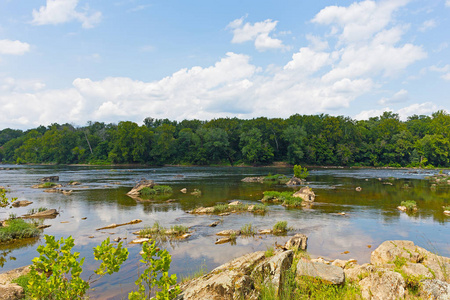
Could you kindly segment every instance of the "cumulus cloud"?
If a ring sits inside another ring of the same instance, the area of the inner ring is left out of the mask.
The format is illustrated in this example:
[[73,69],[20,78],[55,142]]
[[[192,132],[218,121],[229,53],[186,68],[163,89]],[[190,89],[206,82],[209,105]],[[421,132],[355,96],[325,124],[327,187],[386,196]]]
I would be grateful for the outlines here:
[[49,24],[53,25],[65,23],[73,21],[77,21],[81,23],[83,28],[92,28],[101,21],[102,13],[97,11],[91,12],[89,7],[82,8],[80,12],[77,8],[79,0],[47,0],[46,5],[39,8],[39,10],[33,10],[32,15],[33,17],[32,24],[37,25],[45,25]]
[[274,38],[269,36],[275,29],[277,25],[278,21],[273,21],[270,19],[261,22],[257,22],[253,24],[249,23],[244,23],[244,16],[243,18],[237,19],[229,23],[227,27],[229,29],[233,32],[233,36],[232,43],[241,43],[249,41],[254,41],[255,47],[257,50],[262,51],[269,49],[282,49],[287,47],[283,44],[281,40]]
[[[47,125],[53,122],[82,124],[89,120],[112,122],[127,120],[140,122],[146,117],[177,119],[208,119],[231,116],[250,118],[259,116],[276,117],[287,117],[295,113],[313,114],[318,113],[337,113],[363,96],[385,90],[386,77],[400,76],[408,67],[427,55],[422,48],[411,43],[402,42],[403,36],[408,28],[395,20],[393,12],[405,5],[406,1],[393,0],[381,2],[364,1],[345,7],[334,6],[323,9],[313,18],[313,22],[323,26],[327,34],[306,35],[308,44],[293,52],[291,58],[282,65],[272,65],[264,69],[252,63],[251,56],[229,52],[211,66],[185,68],[157,81],[146,82],[125,77],[109,77],[96,81],[89,78],[76,78],[70,88],[59,90],[42,90],[26,93],[18,90],[0,91],[0,107],[5,107],[7,115],[11,116],[7,124],[24,124],[27,128],[41,124]],[[262,49],[281,47],[282,43],[271,41],[277,22],[270,20],[249,24],[242,18],[231,22],[228,27],[233,33],[233,43],[252,41]],[[408,91],[400,90],[390,97],[380,100],[381,106],[408,100]],[[357,115],[359,119],[379,115],[390,107],[380,110],[364,111]],[[428,106],[419,104],[398,111],[403,113],[423,111]],[[327,43],[334,38],[337,42],[332,47]],[[0,127],[11,126],[0,122]],[[66,99],[61,106],[61,99]]]
[[445,5],[448,7],[450,7],[450,0],[446,0]]
[[392,97],[388,98],[384,97],[379,100],[378,103],[381,105],[391,104],[404,102],[408,100],[409,98],[408,91],[401,89],[401,90],[395,93]]
[[22,55],[29,51],[31,46],[27,43],[16,40],[14,41],[6,39],[2,39],[4,40],[0,40],[0,54],[17,55]]

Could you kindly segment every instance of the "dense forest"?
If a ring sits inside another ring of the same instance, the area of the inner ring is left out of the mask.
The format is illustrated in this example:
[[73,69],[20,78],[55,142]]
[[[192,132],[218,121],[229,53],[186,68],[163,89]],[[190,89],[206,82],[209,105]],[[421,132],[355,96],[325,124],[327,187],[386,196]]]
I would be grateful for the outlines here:
[[69,124],[53,124],[47,127],[41,126],[26,131],[16,130],[8,128],[0,131],[0,160],[4,163],[46,163],[69,164],[80,163],[103,164],[139,163],[155,165],[170,164],[207,165],[216,164],[237,165],[242,163],[256,165],[269,164],[274,161],[283,161],[293,164],[357,166],[399,166],[444,167],[450,166],[450,115],[443,111],[438,111],[431,116],[417,115],[410,116],[406,121],[401,121],[398,114],[386,111],[382,116],[359,121],[344,116],[314,115],[293,115],[287,119],[262,117],[248,120],[233,118],[221,118],[208,121],[192,120],[184,120],[180,122],[163,119],[146,118],[142,126],[130,121],[124,121],[117,124],[107,124],[100,122],[89,122],[85,127],[79,127]]

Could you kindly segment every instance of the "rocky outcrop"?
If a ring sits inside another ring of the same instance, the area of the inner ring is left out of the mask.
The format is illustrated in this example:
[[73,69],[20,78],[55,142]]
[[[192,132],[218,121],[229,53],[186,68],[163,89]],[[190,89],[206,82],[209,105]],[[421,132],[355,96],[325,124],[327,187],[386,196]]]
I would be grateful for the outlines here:
[[141,190],[146,187],[151,188],[156,185],[155,184],[153,180],[149,180],[143,179],[135,185],[127,194],[127,195],[136,197],[140,195],[140,190]]
[[47,176],[49,177],[44,177],[39,180],[42,182],[54,182],[59,181],[59,176]]
[[0,300],[12,300],[21,299],[25,297],[23,288],[16,284],[11,282],[19,277],[27,274],[31,271],[29,266],[25,266],[0,274]]
[[294,197],[298,197],[302,199],[302,205],[306,205],[311,203],[315,201],[315,193],[308,187],[304,187],[299,190],[292,195]]
[[263,183],[264,181],[264,177],[246,177],[241,180],[243,182]]
[[301,259],[297,265],[297,276],[305,276],[310,277],[319,278],[326,282],[334,284],[343,284],[345,281],[345,274],[342,268],[335,266],[322,263],[318,262],[312,262],[305,259]]
[[423,298],[425,299],[446,300],[450,299],[450,284],[436,279],[425,279],[427,280],[422,280],[420,286],[420,291],[419,295]]
[[307,241],[308,237],[306,235],[302,234],[296,234],[296,235],[286,242],[285,246],[284,247],[288,249],[301,250],[306,250],[307,246]]
[[60,213],[55,209],[49,209],[47,210],[35,213],[30,215],[25,215],[21,217],[23,218],[54,218]]
[[403,299],[405,295],[405,282],[403,278],[399,273],[391,271],[387,271],[385,272],[378,272],[372,273],[367,277],[360,281],[359,283],[361,290],[362,295],[364,299],[379,300],[392,300]]
[[286,184],[286,185],[291,186],[297,186],[303,184],[304,180],[301,179],[294,176],[294,177],[291,178]]

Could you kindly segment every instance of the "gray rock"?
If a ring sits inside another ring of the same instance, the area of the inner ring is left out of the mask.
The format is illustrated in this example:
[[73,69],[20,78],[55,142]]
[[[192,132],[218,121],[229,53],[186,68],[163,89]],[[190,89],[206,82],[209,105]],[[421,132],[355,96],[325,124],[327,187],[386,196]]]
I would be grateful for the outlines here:
[[241,180],[243,182],[250,182],[263,183],[264,179],[264,177],[246,177]]
[[17,268],[4,273],[0,274],[0,284],[3,285],[7,284],[21,276],[28,274],[30,271],[30,266],[25,266],[23,267]]
[[277,252],[276,251],[275,255],[260,263],[252,272],[251,277],[265,282],[270,282],[274,287],[277,294],[280,295],[282,290],[282,287],[285,281],[286,271],[291,267],[293,260],[294,254],[292,250],[287,250],[289,251]]
[[221,231],[215,234],[221,236],[240,235],[240,230],[225,230]]
[[341,284],[345,282],[345,274],[343,269],[339,267],[325,264],[317,262],[310,262],[305,259],[301,259],[297,265],[297,276],[305,276],[317,278],[320,278],[325,281],[334,284]]
[[420,296],[424,298],[425,299],[442,300],[446,300],[450,299],[450,284],[436,279],[426,279],[421,281],[420,290]]
[[367,277],[361,280],[359,283],[361,289],[361,293],[364,299],[377,300],[392,300],[403,299],[405,295],[405,282],[402,276],[398,273],[390,271],[384,272],[376,272],[372,273]]
[[59,181],[59,176],[47,176],[49,177],[44,177],[39,180],[42,182],[54,182]]
[[5,285],[0,285],[0,300],[12,300],[21,299],[25,297],[23,288],[16,284],[7,284]]
[[298,191],[293,194],[293,197],[297,197],[302,198],[303,201],[307,203],[311,203],[315,201],[315,193],[308,187],[303,187]]
[[291,238],[291,239],[287,241],[284,247],[290,249],[299,250],[306,250],[307,246],[307,241],[308,237],[306,235],[302,234],[296,234],[296,235]]
[[305,181],[301,179],[294,176],[294,177],[291,178],[286,184],[286,185],[291,186],[296,186],[300,185]]
[[352,268],[343,269],[346,277],[348,281],[359,281],[369,276],[371,276],[369,275],[377,269],[372,265],[370,264],[362,264],[364,265],[359,265]]
[[140,190],[147,187],[151,188],[156,185],[155,184],[153,180],[147,180],[143,179],[133,187],[127,194],[127,195],[132,196],[139,196],[140,194]]
[[50,209],[30,215],[27,217],[34,218],[53,218],[57,215],[59,214],[56,209]]

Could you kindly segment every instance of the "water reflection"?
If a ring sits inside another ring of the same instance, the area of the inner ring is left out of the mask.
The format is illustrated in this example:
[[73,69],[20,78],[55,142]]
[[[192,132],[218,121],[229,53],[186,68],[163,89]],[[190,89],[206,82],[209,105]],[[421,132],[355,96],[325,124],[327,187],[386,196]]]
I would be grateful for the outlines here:
[[[316,192],[316,202],[310,209],[287,209],[278,205],[270,204],[266,215],[255,215],[248,213],[234,214],[224,217],[205,215],[193,215],[185,212],[200,206],[209,206],[238,199],[247,204],[254,204],[261,199],[265,190],[293,190],[287,186],[240,182],[243,177],[278,173],[292,176],[292,170],[283,168],[192,168],[176,167],[150,168],[30,166],[10,166],[13,170],[6,171],[0,170],[0,185],[10,185],[11,192],[8,196],[34,202],[28,208],[15,208],[11,211],[18,215],[26,213],[28,209],[41,207],[56,208],[61,212],[55,219],[42,221],[51,226],[43,232],[58,237],[72,235],[76,242],[75,250],[86,258],[85,266],[87,278],[98,264],[93,258],[92,249],[108,237],[112,239],[119,237],[126,243],[135,237],[132,233],[156,222],[167,228],[176,225],[190,226],[193,235],[185,241],[159,241],[159,246],[169,250],[173,259],[171,272],[184,276],[196,271],[203,263],[209,270],[236,257],[252,251],[265,250],[275,243],[284,244],[290,236],[300,232],[308,235],[308,251],[314,256],[322,256],[329,259],[343,259],[356,258],[360,263],[369,262],[371,251],[387,239],[408,239],[423,247],[430,249],[430,244],[442,255],[450,256],[450,239],[449,220],[442,212],[442,205],[449,205],[450,189],[447,185],[431,189],[431,183],[423,179],[429,172],[410,173],[404,170],[323,169],[310,171],[307,184]],[[121,272],[96,282],[95,291],[90,294],[91,299],[123,299],[134,286],[134,282],[139,275],[140,245],[127,244],[131,256],[122,268]],[[294,229],[286,236],[260,235],[250,238],[238,237],[235,245],[227,244],[215,245],[216,232],[226,229],[239,229],[244,225],[250,223],[258,229],[271,229],[277,221],[285,221]],[[178,201],[168,203],[164,200],[140,202],[125,195],[141,178],[154,179],[157,183],[170,185],[174,191],[170,198]],[[37,255],[36,248],[43,241],[38,239],[26,246],[15,245],[9,249],[0,247],[0,258],[4,271],[31,263],[31,259]],[[69,187],[74,190],[73,195],[51,194],[31,188],[42,176],[59,175],[62,184],[78,180],[82,185]],[[420,210],[411,214],[400,212],[395,208],[404,200],[415,200]],[[98,231],[94,230],[114,223],[124,223],[135,219],[142,219],[143,223]],[[189,193],[198,188],[202,193],[199,198]],[[223,221],[216,227],[207,226],[217,220]],[[186,194],[179,191],[183,188],[188,188]],[[363,188],[360,192],[355,191],[356,187]]]

